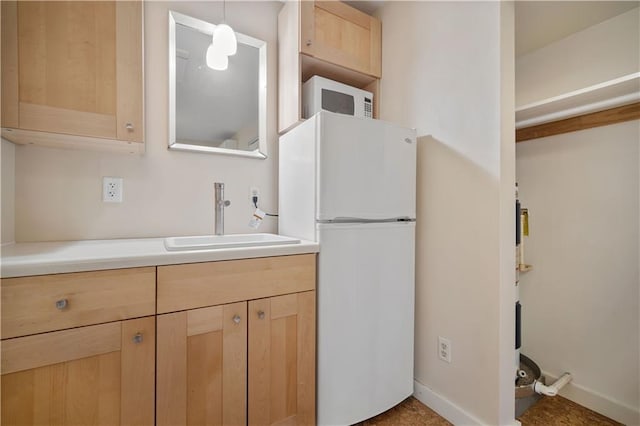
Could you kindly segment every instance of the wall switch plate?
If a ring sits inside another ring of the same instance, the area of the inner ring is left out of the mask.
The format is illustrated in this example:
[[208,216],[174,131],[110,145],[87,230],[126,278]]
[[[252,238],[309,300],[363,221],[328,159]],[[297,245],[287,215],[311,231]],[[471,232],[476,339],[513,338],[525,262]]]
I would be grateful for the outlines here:
[[451,363],[451,340],[438,336],[438,355],[439,359],[448,363]]
[[103,202],[122,203],[123,199],[123,178],[115,177],[103,177],[103,191],[102,198]]

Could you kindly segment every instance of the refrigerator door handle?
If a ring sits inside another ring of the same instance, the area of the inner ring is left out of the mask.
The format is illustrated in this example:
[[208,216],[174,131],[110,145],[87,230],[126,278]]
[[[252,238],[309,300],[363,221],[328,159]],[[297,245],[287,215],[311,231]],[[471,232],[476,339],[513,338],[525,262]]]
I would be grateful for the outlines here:
[[415,222],[415,218],[403,217],[399,217],[379,219],[368,219],[352,217],[337,217],[333,219],[319,220],[315,221],[318,223],[332,224],[339,223],[381,223],[404,222]]

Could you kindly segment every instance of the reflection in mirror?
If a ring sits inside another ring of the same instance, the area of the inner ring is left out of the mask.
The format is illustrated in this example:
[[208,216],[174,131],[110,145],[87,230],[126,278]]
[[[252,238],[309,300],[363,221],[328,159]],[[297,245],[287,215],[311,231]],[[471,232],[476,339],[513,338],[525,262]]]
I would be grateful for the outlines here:
[[209,68],[206,63],[206,52],[216,25],[172,11],[169,11],[169,149],[248,156],[258,158],[266,158],[266,42],[236,32],[238,47],[236,54],[228,58],[228,69],[220,71]]

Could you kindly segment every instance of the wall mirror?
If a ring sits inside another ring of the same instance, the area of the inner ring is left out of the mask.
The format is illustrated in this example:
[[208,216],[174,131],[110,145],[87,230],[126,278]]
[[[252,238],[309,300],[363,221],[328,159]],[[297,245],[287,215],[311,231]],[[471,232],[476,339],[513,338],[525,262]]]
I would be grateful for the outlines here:
[[238,44],[237,53],[229,57],[228,68],[222,71],[209,68],[206,63],[206,52],[216,25],[170,10],[169,15],[169,149],[245,156],[265,159],[267,154],[266,125],[266,83],[267,61],[266,42],[240,33],[236,33]]

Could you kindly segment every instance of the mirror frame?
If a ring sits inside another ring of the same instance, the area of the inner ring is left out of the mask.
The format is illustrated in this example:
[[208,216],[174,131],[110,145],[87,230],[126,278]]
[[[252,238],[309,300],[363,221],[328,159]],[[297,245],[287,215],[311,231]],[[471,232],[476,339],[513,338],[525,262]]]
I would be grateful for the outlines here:
[[169,58],[168,62],[169,66],[168,74],[169,86],[169,120],[169,149],[174,150],[230,155],[262,159],[267,158],[267,45],[265,41],[261,40],[236,32],[237,42],[257,48],[259,56],[259,73],[258,118],[258,148],[252,151],[247,151],[179,143],[176,139],[176,24],[182,24],[202,33],[212,36],[213,32],[217,25],[170,10],[169,15],[169,39],[168,48]]

